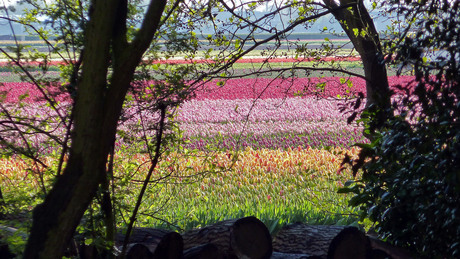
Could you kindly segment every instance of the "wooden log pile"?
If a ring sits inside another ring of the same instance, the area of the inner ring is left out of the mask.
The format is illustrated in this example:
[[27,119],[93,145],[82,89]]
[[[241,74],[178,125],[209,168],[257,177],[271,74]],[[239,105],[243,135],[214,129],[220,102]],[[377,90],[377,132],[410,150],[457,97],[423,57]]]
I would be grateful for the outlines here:
[[[272,238],[267,228],[261,221],[254,217],[246,217],[244,218],[222,221],[204,228],[191,230],[181,234],[164,230],[149,228],[134,228],[128,242],[125,258],[140,259],[162,258],[169,259],[231,259],[235,258],[250,259],[323,259],[379,259],[390,258],[397,259],[416,258],[405,250],[395,247],[372,236],[367,235],[356,227],[342,226],[326,226],[310,225],[298,223],[285,226]],[[99,258],[97,251],[86,248],[86,251],[80,250],[79,257],[84,258]],[[0,243],[0,258],[13,258],[5,244]],[[115,243],[116,250],[121,251],[125,235],[119,233],[116,238]]]
[[267,228],[261,221],[254,217],[246,217],[238,219],[222,221],[206,227],[185,232],[180,235],[174,232],[156,232],[152,229],[135,229],[131,237],[127,257],[139,259],[146,258],[210,259],[231,259],[235,258],[254,259],[262,258],[281,259],[315,259],[319,258],[330,259],[369,259],[392,258],[397,259],[414,258],[409,253],[377,239],[369,236],[355,227],[341,226],[324,226],[310,225],[298,223],[285,226],[272,238]]
[[[129,259],[156,258],[180,258],[182,257],[184,245],[182,236],[179,233],[165,230],[148,228],[134,228],[129,238],[129,242],[127,249],[126,258]],[[120,248],[123,246],[124,236],[122,233],[117,234],[115,245]]]

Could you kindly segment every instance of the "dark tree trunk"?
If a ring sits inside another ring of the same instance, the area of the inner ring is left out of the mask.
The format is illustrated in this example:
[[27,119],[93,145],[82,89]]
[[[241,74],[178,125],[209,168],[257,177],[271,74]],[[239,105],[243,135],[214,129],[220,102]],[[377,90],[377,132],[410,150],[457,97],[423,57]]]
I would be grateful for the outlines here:
[[4,219],[4,211],[3,209],[6,204],[5,203],[1,188],[0,189],[0,220]]
[[[81,81],[79,81],[74,109],[74,126],[68,162],[63,174],[59,177],[43,203],[35,208],[33,215],[33,223],[24,254],[24,258],[44,258],[48,259],[61,258],[73,235],[75,230],[88,206],[94,197],[100,184],[104,182],[108,155],[115,138],[117,123],[126,94],[135,69],[145,51],[148,47],[159,24],[166,0],[152,0],[146,13],[144,22],[137,36],[129,45],[126,41],[126,37],[119,37],[127,23],[123,16],[117,16],[121,10],[127,10],[127,1],[107,0],[98,0],[91,3],[90,20],[85,31],[85,40]],[[114,65],[113,70],[113,77],[107,85],[108,70],[111,60]],[[115,47],[121,45],[125,46],[122,48]]]
[[[386,67],[384,63],[384,59],[379,36],[372,19],[364,5],[362,0],[340,0],[340,6],[352,5],[347,8],[342,8],[333,0],[322,0],[331,9],[334,16],[339,22],[355,48],[360,55],[362,60],[366,79],[367,107],[372,105],[382,110],[390,109],[390,93]],[[391,115],[388,114],[382,114],[383,118]]]
[[108,137],[100,122],[104,119],[103,107],[108,65],[111,34],[114,17],[114,9],[108,0],[95,2],[93,6],[94,10],[89,23],[86,35],[85,53],[83,57],[83,73],[81,81],[78,86],[77,98],[74,111],[74,130],[72,134],[72,144],[67,165],[63,173],[58,179],[43,203],[34,209],[31,233],[25,251],[24,258],[60,258],[73,235],[74,231],[96,192],[98,186],[104,178],[105,166],[108,152],[105,143]]

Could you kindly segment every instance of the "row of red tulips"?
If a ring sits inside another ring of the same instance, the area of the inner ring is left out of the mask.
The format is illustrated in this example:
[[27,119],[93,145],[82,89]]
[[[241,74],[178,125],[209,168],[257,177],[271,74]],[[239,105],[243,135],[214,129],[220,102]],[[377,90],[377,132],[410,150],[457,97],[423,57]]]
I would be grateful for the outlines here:
[[[360,92],[365,93],[365,83],[364,79],[355,77],[349,78],[328,77],[326,78],[290,78],[286,79],[258,78],[249,78],[233,79],[227,80],[223,86],[218,85],[215,81],[209,82],[205,84],[194,92],[194,100],[220,100],[224,99],[228,100],[243,99],[262,99],[285,98],[298,96],[303,97],[339,98],[356,96]],[[66,101],[70,101],[70,97],[65,91],[64,87],[57,85],[49,85],[40,89],[31,83],[20,82],[1,83],[0,90],[2,102],[13,103],[20,101],[29,103],[34,102],[45,102],[44,93],[52,97],[61,102]],[[414,79],[410,76],[393,76],[389,78],[391,86],[400,85],[406,85]]]

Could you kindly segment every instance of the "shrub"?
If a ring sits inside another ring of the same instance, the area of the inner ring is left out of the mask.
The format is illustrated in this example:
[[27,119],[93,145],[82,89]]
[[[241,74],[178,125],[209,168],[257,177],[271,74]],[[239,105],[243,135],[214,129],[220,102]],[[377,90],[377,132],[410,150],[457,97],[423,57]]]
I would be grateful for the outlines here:
[[[433,258],[460,258],[460,88],[460,76],[458,38],[460,29],[458,13],[459,3],[440,2],[432,1],[422,4],[411,2],[411,14],[416,7],[418,14],[424,15],[425,19],[412,23],[413,27],[420,28],[412,37],[407,36],[401,39],[400,44],[390,46],[394,50],[396,60],[403,67],[411,66],[415,75],[414,87],[400,86],[399,96],[395,94],[391,112],[395,114],[380,127],[375,127],[374,108],[370,107],[362,116],[366,134],[372,139],[372,143],[360,145],[362,149],[358,159],[351,161],[348,157],[343,161],[352,164],[355,172],[362,169],[362,176],[357,180],[349,182],[341,192],[351,192],[355,194],[349,203],[360,208],[362,219],[367,218],[374,222],[376,231],[383,237],[397,245],[404,246],[418,252],[421,256]],[[409,8],[399,8],[398,12],[404,14]]]

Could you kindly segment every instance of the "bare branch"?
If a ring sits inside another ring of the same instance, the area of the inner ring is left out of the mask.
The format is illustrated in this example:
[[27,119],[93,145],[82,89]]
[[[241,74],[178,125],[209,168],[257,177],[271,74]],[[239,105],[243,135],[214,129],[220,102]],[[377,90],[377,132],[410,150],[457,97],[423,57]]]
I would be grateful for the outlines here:
[[[260,41],[255,41],[254,45],[250,47],[246,50],[233,56],[223,65],[218,69],[209,73],[205,73],[197,80],[192,84],[198,83],[207,77],[218,74],[232,66],[235,62],[243,57],[260,46],[266,43],[278,38],[282,35],[292,30],[299,25],[312,20],[319,18],[328,14],[335,10],[330,9],[320,13],[310,16],[304,18],[296,21],[291,24],[287,27],[280,31],[275,33],[269,37]],[[338,7],[338,9],[348,8],[350,6],[348,5]]]
[[161,20],[162,14],[166,5],[167,0],[151,0],[140,29],[139,30],[134,40],[130,45],[130,51],[126,54],[130,56],[129,60],[137,60],[135,66],[139,62],[142,55],[147,49],[151,43],[158,28]]

